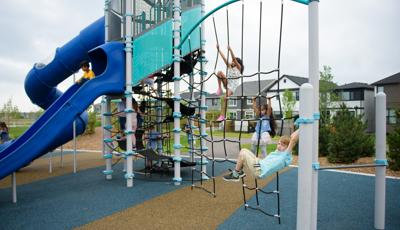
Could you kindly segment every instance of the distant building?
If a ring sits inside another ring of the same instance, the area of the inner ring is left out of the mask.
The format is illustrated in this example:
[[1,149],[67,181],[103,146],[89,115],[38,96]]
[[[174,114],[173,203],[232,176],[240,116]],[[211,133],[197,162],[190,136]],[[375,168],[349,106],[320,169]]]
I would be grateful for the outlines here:
[[367,132],[373,132],[374,130],[375,120],[374,87],[366,83],[355,82],[347,84],[337,86],[334,90],[338,97],[338,102],[333,104],[335,105],[330,108],[331,115],[334,115],[339,108],[340,104],[344,103],[349,110],[356,115],[363,115],[363,119],[367,124]]
[[371,84],[376,88],[374,88],[376,93],[380,92],[384,92],[386,94],[387,106],[387,112],[386,110],[387,118],[387,131],[390,132],[393,130],[394,126],[400,123],[396,115],[397,111],[399,111],[400,109],[400,72],[385,78]]

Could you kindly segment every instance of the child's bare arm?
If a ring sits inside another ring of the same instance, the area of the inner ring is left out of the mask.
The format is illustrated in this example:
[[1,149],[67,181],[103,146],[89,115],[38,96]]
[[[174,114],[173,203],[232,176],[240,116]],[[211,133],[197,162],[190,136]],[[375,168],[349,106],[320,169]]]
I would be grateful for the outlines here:
[[217,47],[218,52],[225,63],[227,66],[228,64],[228,62],[226,58],[219,48],[218,44]]
[[228,48],[228,49],[231,54],[233,63],[234,63],[237,68],[241,71],[242,67],[240,63],[238,62],[234,53],[233,52],[233,51],[229,45]]
[[266,105],[268,105],[267,110],[267,116],[271,116],[272,114],[272,108],[271,99],[269,96],[268,100],[268,104]]
[[291,134],[290,142],[289,143],[288,147],[286,151],[288,152],[292,152],[292,151],[294,147],[297,143],[299,136],[299,129],[297,130]]

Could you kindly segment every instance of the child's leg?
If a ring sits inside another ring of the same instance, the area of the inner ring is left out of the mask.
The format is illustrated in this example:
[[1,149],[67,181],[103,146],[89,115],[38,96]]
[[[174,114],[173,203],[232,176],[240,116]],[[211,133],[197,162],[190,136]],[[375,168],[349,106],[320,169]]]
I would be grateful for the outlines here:
[[262,153],[263,157],[265,158],[267,155],[267,145],[262,145],[260,146]]
[[136,138],[135,134],[137,127],[137,113],[135,112],[133,113],[132,114],[132,130],[134,133],[132,136],[132,142],[133,148],[136,148]]
[[251,150],[254,154],[255,156],[257,152],[257,145],[253,144],[252,145],[252,150]]
[[239,154],[237,162],[235,168],[236,171],[241,171],[245,165],[251,170],[251,168],[253,168],[255,163],[258,163],[258,160],[253,153],[246,149],[242,149]]
[[224,88],[226,89],[227,87],[227,79],[225,75],[222,71],[218,71],[217,75],[218,83],[218,93],[216,94],[221,93],[222,93],[221,83],[223,83]]

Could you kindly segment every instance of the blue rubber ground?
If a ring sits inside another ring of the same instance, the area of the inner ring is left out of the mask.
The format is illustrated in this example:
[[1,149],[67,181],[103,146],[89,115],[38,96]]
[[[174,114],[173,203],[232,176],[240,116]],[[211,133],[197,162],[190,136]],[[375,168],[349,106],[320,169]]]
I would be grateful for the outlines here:
[[[113,179],[107,182],[101,172],[105,167],[101,167],[80,171],[76,174],[69,174],[57,177],[47,179],[24,185],[18,186],[18,204],[11,204],[11,188],[0,189],[0,229],[68,229],[82,225],[144,202],[158,196],[192,184],[189,182],[183,182],[181,186],[174,186],[170,176],[166,175],[162,177],[153,176],[152,180],[167,180],[163,182],[151,182],[143,180],[135,180],[135,185],[131,188],[126,188],[126,184],[121,171],[121,165],[117,165]],[[188,180],[191,178],[190,168],[187,168],[182,171],[182,178]],[[227,170],[223,166],[216,170],[216,174],[221,174]],[[134,168],[143,168],[143,162],[136,161]],[[144,176],[137,175],[138,179]],[[228,167],[232,165],[225,165]]]
[[[340,173],[335,172],[321,171],[319,174],[319,194],[318,217],[318,229],[347,230],[361,230],[374,229],[374,197],[375,179],[374,177]],[[258,211],[239,209],[217,229],[223,230],[228,229],[232,230],[237,229],[271,229],[288,230],[296,229],[297,189],[297,169],[295,168],[279,176],[280,178],[281,204],[281,226],[276,219],[266,216]],[[387,179],[386,208],[386,230],[400,230],[400,180]],[[262,207],[269,207],[265,209],[275,214],[276,206],[276,201],[275,197],[268,195],[262,195],[261,204]],[[275,188],[275,181],[266,186],[266,190],[271,190]],[[255,205],[255,197],[248,202]]]
[[[117,169],[113,180],[107,182],[101,174],[103,167],[79,171],[78,174],[69,174],[24,185],[18,187],[18,203],[13,205],[10,201],[11,197],[11,189],[0,189],[0,229],[68,229],[82,225],[144,202],[160,195],[182,188],[182,186],[174,186],[169,176],[159,177],[153,177],[154,180],[167,179],[163,182],[150,182],[136,179],[134,188],[126,188],[122,173]],[[331,172],[320,172],[319,198],[318,229],[373,229],[374,207],[374,177],[347,174]],[[292,169],[280,176],[281,208],[282,224],[278,225],[277,220],[253,210],[244,211],[241,207],[218,228],[223,229],[295,229],[296,221],[297,177],[297,169]],[[386,229],[400,229],[400,201],[398,197],[400,193],[400,180],[387,179]],[[262,198],[262,206],[270,205],[269,211],[274,213],[276,205],[275,197]],[[218,164],[216,175],[223,173],[230,164]],[[191,170],[187,169],[182,172],[182,177],[189,179]],[[275,183],[273,182],[267,186],[267,190],[275,189]],[[137,162],[136,167],[140,168],[144,162]],[[190,182],[183,182],[183,186],[189,186]],[[255,204],[255,197],[249,201]]]

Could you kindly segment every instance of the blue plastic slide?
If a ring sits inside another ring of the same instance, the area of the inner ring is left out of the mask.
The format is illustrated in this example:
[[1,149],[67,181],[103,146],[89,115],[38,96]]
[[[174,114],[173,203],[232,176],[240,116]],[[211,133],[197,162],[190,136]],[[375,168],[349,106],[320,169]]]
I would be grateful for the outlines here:
[[[88,27],[63,47],[57,49],[55,57],[49,65],[36,64],[27,77],[25,83],[25,89],[32,102],[39,105],[46,110],[44,114],[21,136],[16,140],[0,145],[0,180],[15,171],[51,150],[71,140],[73,136],[72,125],[75,119],[78,134],[83,133],[87,122],[87,116],[84,112],[93,101],[101,95],[110,94],[120,94],[124,92],[125,67],[124,44],[116,42],[104,44],[104,21],[103,17]],[[80,86],[75,84],[63,94],[54,87],[79,69],[79,63],[85,59],[91,61],[96,77]]]

